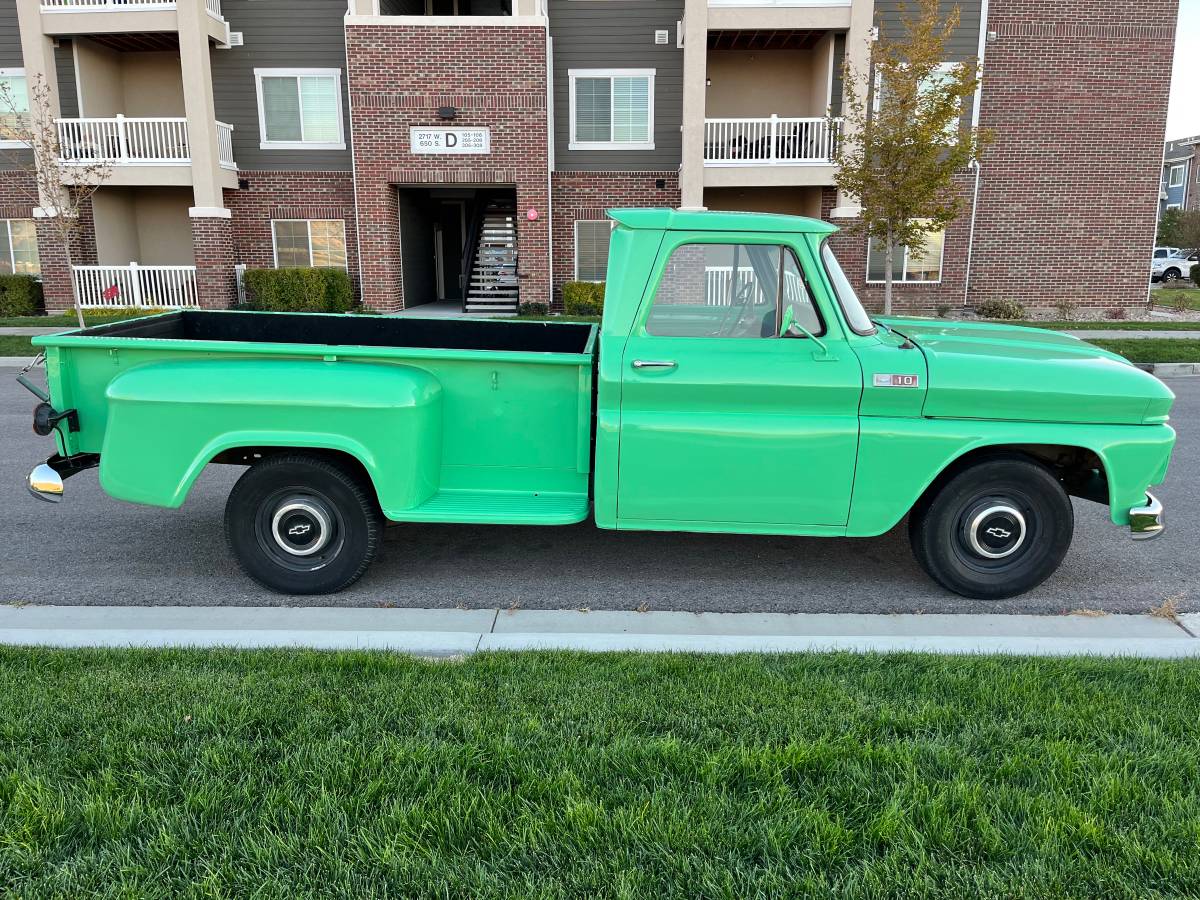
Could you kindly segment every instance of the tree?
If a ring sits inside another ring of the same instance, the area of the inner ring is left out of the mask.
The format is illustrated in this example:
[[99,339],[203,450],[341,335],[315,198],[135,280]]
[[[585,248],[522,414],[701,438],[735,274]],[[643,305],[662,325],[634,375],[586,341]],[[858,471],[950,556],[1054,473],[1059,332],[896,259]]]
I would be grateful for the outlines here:
[[980,71],[976,60],[946,65],[947,43],[960,21],[958,6],[944,20],[939,14],[937,0],[918,0],[914,16],[903,11],[903,34],[893,39],[885,35],[868,43],[868,77],[846,65],[845,84],[871,84],[866,97],[851,91],[843,106],[844,136],[837,150],[835,182],[839,190],[857,198],[862,213],[847,229],[885,244],[884,313],[892,312],[894,256],[899,246],[919,255],[929,234],[941,231],[962,212],[964,204],[953,179],[975,162],[989,138],[986,132],[970,127],[963,114],[978,85]]
[[99,188],[111,176],[111,166],[107,163],[103,149],[82,145],[72,155],[83,159],[64,164],[58,124],[53,113],[52,92],[40,73],[27,85],[27,96],[19,96],[9,82],[0,83],[0,138],[21,143],[24,147],[8,154],[15,167],[28,176],[32,206],[41,207],[55,237],[63,248],[74,305],[80,327],[85,325],[73,271],[73,249],[81,230],[81,214]]
[[1200,210],[1192,210],[1186,211],[1174,209],[1164,211],[1158,225],[1158,245],[1176,247],[1190,250],[1200,248]]

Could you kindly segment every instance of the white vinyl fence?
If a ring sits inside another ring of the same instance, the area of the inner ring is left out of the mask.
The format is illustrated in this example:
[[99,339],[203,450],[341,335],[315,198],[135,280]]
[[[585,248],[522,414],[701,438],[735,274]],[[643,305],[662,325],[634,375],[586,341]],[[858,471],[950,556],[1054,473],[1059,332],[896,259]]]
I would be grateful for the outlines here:
[[80,304],[83,308],[160,307],[193,307],[198,305],[195,266],[148,266],[131,263],[126,266],[75,266],[73,270],[76,289]]

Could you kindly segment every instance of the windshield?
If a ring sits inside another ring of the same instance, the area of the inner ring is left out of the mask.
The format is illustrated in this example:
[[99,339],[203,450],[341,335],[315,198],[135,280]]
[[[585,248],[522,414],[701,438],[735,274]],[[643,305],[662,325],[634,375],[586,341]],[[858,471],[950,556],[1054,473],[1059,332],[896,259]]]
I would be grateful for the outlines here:
[[865,335],[875,333],[875,328],[830,247],[828,241],[822,244],[821,251],[822,259],[840,305],[850,326],[856,333]]

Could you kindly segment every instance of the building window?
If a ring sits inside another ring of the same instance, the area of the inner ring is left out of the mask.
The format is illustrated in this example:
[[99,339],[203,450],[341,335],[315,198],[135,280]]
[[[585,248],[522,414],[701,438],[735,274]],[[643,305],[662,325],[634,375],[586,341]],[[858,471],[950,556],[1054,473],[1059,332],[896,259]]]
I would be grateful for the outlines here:
[[1181,203],[1168,203],[1165,208],[1168,210],[1177,210],[1181,209]]
[[612,227],[612,221],[607,220],[576,220],[575,225],[575,281],[603,282],[606,277],[608,256]]
[[0,220],[0,274],[15,274],[40,275],[40,270],[35,225],[33,220],[21,219]]
[[347,267],[347,258],[344,225],[343,220],[273,220],[272,224],[275,264],[276,268],[293,267]]
[[341,73],[339,69],[255,69],[260,128],[260,145],[262,149],[345,149],[342,112]]
[[[944,250],[944,231],[927,234],[921,253],[912,253],[902,245],[897,245],[893,253],[893,280],[897,282],[941,282]],[[881,242],[871,237],[868,242],[867,282],[883,282],[885,278],[885,249]]]
[[26,76],[23,69],[15,68],[0,68],[0,147],[10,148],[27,146],[22,137],[26,131],[28,123],[29,101]]
[[[923,79],[918,89],[919,94],[922,98],[935,88],[951,79],[960,63],[945,62],[934,67],[929,76]],[[875,114],[880,112],[881,106],[887,99],[887,87],[882,80],[882,73],[876,71],[873,88],[872,110]],[[959,116],[948,122],[945,131],[945,135],[948,142],[955,140],[960,129],[961,123],[962,102],[960,97],[958,101]]]
[[1181,186],[1185,183],[1186,173],[1185,165],[1175,165],[1170,168],[1169,186],[1173,188]]
[[617,69],[613,70],[570,70],[570,114],[571,130],[569,150],[654,150],[653,132],[654,114],[654,70]]

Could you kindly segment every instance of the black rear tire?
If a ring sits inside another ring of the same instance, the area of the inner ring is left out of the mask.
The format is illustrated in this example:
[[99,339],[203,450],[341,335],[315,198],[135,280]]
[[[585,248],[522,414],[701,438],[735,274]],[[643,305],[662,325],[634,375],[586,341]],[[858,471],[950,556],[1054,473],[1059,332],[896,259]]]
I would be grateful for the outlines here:
[[1057,570],[1070,545],[1073,532],[1073,506],[1061,483],[1046,467],[1027,457],[1014,455],[989,458],[963,468],[922,499],[908,520],[910,541],[916,560],[932,579],[949,590],[972,599],[997,600],[1021,594],[1039,585]]
[[325,594],[340,591],[361,577],[375,557],[382,537],[383,518],[370,485],[357,470],[319,455],[290,453],[264,458],[241,476],[229,495],[225,511],[225,533],[230,549],[244,572],[262,586],[280,593],[298,595]]

